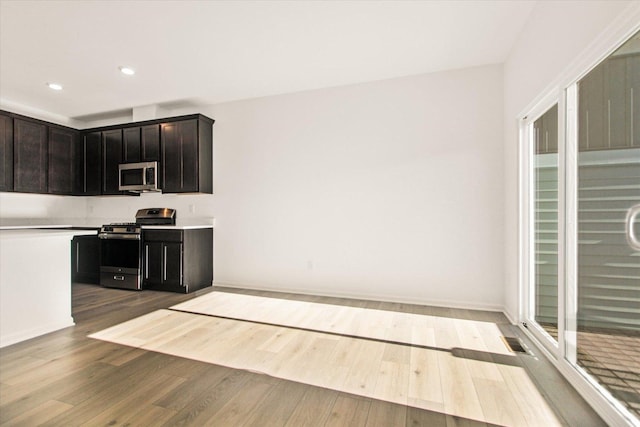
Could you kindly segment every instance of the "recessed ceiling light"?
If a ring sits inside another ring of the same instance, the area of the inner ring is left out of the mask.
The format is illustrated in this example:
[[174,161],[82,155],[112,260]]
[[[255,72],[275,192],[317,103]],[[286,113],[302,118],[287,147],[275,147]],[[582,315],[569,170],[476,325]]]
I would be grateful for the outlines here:
[[135,70],[129,67],[121,66],[120,65],[119,69],[123,74],[128,75],[133,75],[135,74]]
[[52,83],[51,82],[47,83],[47,85],[50,89],[58,91],[62,90],[63,86],[62,85],[57,83]]

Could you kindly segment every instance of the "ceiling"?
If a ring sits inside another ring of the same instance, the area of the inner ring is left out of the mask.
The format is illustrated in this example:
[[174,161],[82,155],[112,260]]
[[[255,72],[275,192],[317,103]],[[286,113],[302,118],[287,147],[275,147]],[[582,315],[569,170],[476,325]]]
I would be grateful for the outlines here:
[[[504,62],[533,8],[535,1],[168,1],[43,1],[0,0],[0,104],[20,105],[72,119],[111,113],[146,105],[202,105],[377,80],[422,73]],[[136,70],[135,76],[125,76],[119,72],[118,66],[130,66]],[[53,91],[46,86],[47,81],[63,84],[63,91]]]

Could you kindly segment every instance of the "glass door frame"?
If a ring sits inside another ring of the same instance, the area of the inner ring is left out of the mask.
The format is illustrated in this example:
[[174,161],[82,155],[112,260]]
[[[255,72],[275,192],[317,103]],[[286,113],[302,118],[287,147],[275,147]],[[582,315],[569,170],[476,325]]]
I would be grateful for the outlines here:
[[[558,359],[561,355],[560,350],[564,337],[564,316],[561,309],[564,305],[564,261],[565,246],[564,233],[565,203],[565,180],[563,175],[565,159],[565,141],[564,132],[565,102],[560,90],[556,89],[540,100],[520,122],[521,152],[521,187],[525,196],[521,198],[521,210],[524,214],[524,226],[521,232],[521,247],[523,259],[521,263],[523,287],[520,317],[520,322],[536,339],[553,358]],[[536,230],[535,223],[536,189],[534,167],[536,142],[534,132],[534,122],[555,105],[558,105],[558,223],[557,235],[558,239],[558,280],[557,284],[558,306],[558,341],[554,340],[536,321],[535,296],[536,289],[535,282],[535,236]]]
[[[633,5],[606,29],[557,79],[518,116],[519,150],[519,302],[518,322],[521,329],[609,425],[626,426],[640,425],[629,417],[628,411],[576,363],[577,349],[577,277],[578,233],[577,211],[578,189],[577,82],[581,79],[636,33],[640,30],[640,5]],[[533,189],[533,140],[531,130],[535,121],[556,102],[558,103],[558,342],[554,342],[535,321],[535,288],[534,271],[531,260],[534,253],[535,209]]]

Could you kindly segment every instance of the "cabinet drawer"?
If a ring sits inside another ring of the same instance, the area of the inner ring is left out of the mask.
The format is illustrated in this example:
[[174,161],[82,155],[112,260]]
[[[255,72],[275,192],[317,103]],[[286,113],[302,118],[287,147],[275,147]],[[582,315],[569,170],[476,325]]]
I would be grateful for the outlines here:
[[183,242],[183,230],[144,230],[143,235],[143,241],[151,241],[174,242]]

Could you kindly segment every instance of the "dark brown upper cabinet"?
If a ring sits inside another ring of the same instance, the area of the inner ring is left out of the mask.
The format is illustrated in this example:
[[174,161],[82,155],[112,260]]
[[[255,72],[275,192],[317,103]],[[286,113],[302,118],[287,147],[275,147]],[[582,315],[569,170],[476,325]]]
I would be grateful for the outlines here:
[[0,111],[0,191],[12,191],[45,194],[68,194],[82,196],[132,194],[119,191],[119,165],[124,163],[157,161],[159,169],[158,177],[163,193],[186,193],[191,192],[212,193],[212,119],[197,114],[96,128],[79,131],[6,111]]
[[39,122],[14,118],[14,189],[16,192],[39,193],[43,194],[48,192],[47,178],[48,148],[48,137],[47,126]]
[[141,135],[139,126],[132,128],[127,128],[123,129],[123,163],[131,163],[140,162],[141,156]]
[[102,132],[93,132],[83,133],[76,143],[75,158],[74,162],[75,166],[73,195],[86,196],[100,195],[102,186]]
[[48,193],[55,194],[69,195],[73,194],[74,184],[74,153],[76,148],[78,135],[77,131],[70,129],[55,127],[49,127],[48,148]]
[[147,162],[156,161],[160,161],[160,124],[141,126],[141,161]]
[[160,124],[146,126],[127,128],[123,129],[123,162],[127,163],[160,161]]
[[197,118],[161,124],[161,153],[162,189],[163,193],[186,193],[191,192],[212,193],[212,127],[213,121],[203,116],[198,116]]
[[13,176],[14,172],[13,163],[13,119],[9,116],[0,113],[0,191],[13,191],[14,187],[13,182],[14,181]]
[[114,129],[112,130],[102,131],[102,195],[114,195],[123,194],[119,189],[119,171],[118,167],[123,161],[123,134],[122,129]]

